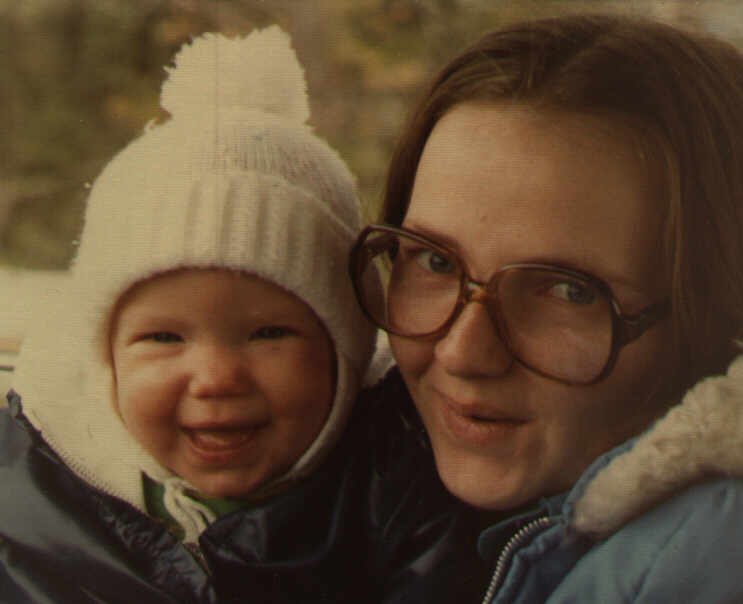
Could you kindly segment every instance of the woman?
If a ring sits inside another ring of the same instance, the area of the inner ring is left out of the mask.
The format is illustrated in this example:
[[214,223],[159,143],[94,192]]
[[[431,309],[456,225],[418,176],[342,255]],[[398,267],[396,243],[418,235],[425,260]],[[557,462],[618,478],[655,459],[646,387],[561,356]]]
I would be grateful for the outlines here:
[[[732,46],[650,22],[612,17],[568,17],[522,24],[486,36],[443,68],[404,131],[387,183],[384,218],[389,227],[369,227],[360,237],[351,260],[358,296],[370,317],[387,332],[400,371],[389,374],[380,396],[411,397],[428,433],[439,474],[450,492],[470,505],[496,513],[496,521],[479,536],[479,550],[494,571],[483,602],[743,602],[743,583],[737,575],[743,555],[743,360],[737,360],[743,321],[743,60]],[[364,287],[368,266],[383,264],[386,286],[381,300]]]

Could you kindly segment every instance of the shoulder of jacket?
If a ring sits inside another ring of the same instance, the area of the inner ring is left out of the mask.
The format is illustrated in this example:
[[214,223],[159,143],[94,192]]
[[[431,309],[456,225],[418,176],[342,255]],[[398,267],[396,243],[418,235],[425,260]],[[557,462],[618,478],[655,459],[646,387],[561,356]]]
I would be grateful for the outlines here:
[[720,478],[696,483],[632,520],[587,552],[564,578],[547,602],[554,603],[592,601],[613,604],[625,603],[644,604],[659,602],[680,602],[702,604],[709,602],[743,602],[743,586],[737,573],[743,558],[743,525],[739,520],[743,515],[743,480],[736,478]]
[[570,529],[599,538],[605,538],[633,519],[667,499],[697,483],[723,476],[743,477],[743,355],[732,363],[726,375],[705,378],[687,392],[680,404],[675,406],[649,430],[638,438],[629,450],[614,457],[590,479],[576,500]]

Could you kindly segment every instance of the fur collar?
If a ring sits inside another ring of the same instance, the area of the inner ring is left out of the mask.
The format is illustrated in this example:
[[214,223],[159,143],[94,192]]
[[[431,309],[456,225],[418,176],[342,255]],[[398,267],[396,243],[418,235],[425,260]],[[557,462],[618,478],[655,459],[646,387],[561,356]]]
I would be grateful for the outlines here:
[[571,523],[572,530],[598,538],[609,536],[631,520],[685,487],[709,478],[727,476],[743,477],[743,354],[730,365],[726,375],[710,377],[699,382],[684,397],[681,403],[675,406],[646,433],[639,437],[630,450],[615,457],[592,478],[577,499]]

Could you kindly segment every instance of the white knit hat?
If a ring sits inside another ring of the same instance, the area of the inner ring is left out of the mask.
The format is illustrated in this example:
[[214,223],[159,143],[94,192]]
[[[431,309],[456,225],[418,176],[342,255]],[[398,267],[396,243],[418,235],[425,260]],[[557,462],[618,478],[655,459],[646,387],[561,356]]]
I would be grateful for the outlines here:
[[[160,481],[170,476],[131,440],[115,412],[108,340],[109,321],[116,301],[134,284],[153,275],[182,267],[222,267],[245,271],[276,283],[308,303],[324,324],[336,349],[337,388],[330,416],[314,443],[282,480],[309,472],[339,437],[374,348],[374,332],[357,305],[347,271],[347,256],[361,222],[353,177],[339,156],[306,125],[309,112],[304,75],[285,33],[275,26],[234,39],[207,33],[181,49],[162,89],[161,104],[173,117],[164,123],[146,128],[145,133],[112,159],[97,179],[90,193],[80,246],[72,268],[71,291],[55,302],[53,327],[28,336],[13,383],[32,422],[72,468],[106,490],[143,507],[139,475],[141,469]],[[101,446],[108,447],[117,459],[90,460]]]

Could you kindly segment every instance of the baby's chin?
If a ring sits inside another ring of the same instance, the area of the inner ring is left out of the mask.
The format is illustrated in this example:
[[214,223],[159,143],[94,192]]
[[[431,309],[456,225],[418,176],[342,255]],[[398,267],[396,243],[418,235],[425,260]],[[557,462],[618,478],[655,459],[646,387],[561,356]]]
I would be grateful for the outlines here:
[[197,496],[210,499],[238,499],[259,500],[279,493],[286,489],[288,485],[274,484],[275,480],[287,471],[283,470],[266,475],[252,476],[243,472],[224,472],[212,476],[184,477],[197,491]]

